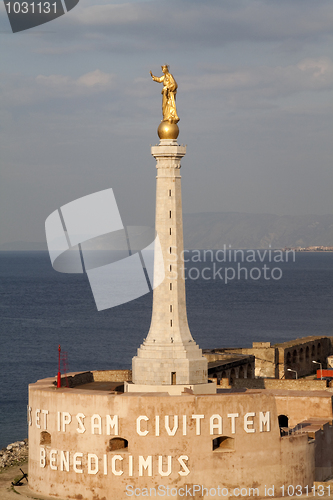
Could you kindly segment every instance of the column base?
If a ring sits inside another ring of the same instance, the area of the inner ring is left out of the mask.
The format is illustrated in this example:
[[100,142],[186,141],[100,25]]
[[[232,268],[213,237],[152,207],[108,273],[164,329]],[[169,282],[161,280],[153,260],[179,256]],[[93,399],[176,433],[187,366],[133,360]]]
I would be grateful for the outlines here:
[[[177,352],[176,350],[172,353],[173,357],[167,357],[167,352],[164,358],[160,355],[164,353],[162,350],[154,352],[147,352],[143,347],[138,350],[138,356],[132,357],[132,380],[134,384],[143,385],[161,386],[174,385],[190,385],[203,384],[207,383],[208,377],[208,362],[206,358],[201,355],[201,350],[197,348],[199,355],[196,357],[191,353],[193,357],[185,358],[184,355],[189,354],[184,351]],[[140,354],[150,355],[152,357],[141,357]]]
[[151,385],[135,384],[131,382],[124,382],[124,392],[127,393],[167,393],[170,395],[192,394],[196,395],[207,394],[216,394],[216,384],[214,383],[193,384],[177,385]]

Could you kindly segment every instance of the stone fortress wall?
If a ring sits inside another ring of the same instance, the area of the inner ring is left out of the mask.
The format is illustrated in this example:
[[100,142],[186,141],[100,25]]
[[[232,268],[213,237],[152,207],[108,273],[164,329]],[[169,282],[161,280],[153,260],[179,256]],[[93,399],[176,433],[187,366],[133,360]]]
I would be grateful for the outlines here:
[[[326,380],[292,379],[282,379],[260,378],[250,379],[245,380],[241,379],[236,379],[228,386],[236,388],[261,389],[283,390],[306,391],[318,391],[325,390],[329,385]],[[227,383],[221,381],[225,386]]]
[[[314,481],[323,481],[333,473],[333,434],[332,391],[326,380],[253,377],[256,369],[265,374],[265,367],[273,365],[268,360],[275,359],[274,373],[279,373],[281,352],[288,363],[295,349],[299,360],[313,374],[317,368],[312,362],[312,346],[315,346],[315,358],[326,366],[323,356],[331,354],[331,337],[309,337],[271,347],[257,344],[246,353],[229,350],[206,351],[211,380],[215,382],[217,393],[213,395],[197,395],[186,389],[180,396],[171,396],[166,393],[123,393],[123,383],[131,380],[131,370],[110,370],[68,374],[60,389],[56,389],[53,379],[41,380],[29,387],[29,440],[30,448],[29,467],[30,487],[33,492],[60,498],[94,500],[111,491],[114,500],[122,500],[137,488],[191,488],[195,484],[201,484],[213,490],[219,486],[231,491],[238,487],[264,495],[264,487],[274,485],[276,497],[283,485],[312,485]],[[257,361],[254,353],[261,355],[264,349],[268,354]],[[229,371],[229,377],[219,379],[220,375]],[[284,369],[297,364],[284,363]],[[193,498],[204,498],[199,492]]]
[[[286,484],[312,485],[315,478],[315,446],[305,433],[281,436],[275,396],[264,391],[251,391],[247,393],[223,393],[212,395],[195,395],[185,392],[181,395],[108,392],[105,381],[55,389],[52,379],[45,379],[29,386],[29,484],[34,493],[69,499],[82,498],[89,500],[102,499],[107,491],[116,500],[123,500],[132,488],[189,487],[198,484],[210,489],[224,487],[231,491],[236,488],[257,488],[262,495],[267,484],[277,489]],[[209,498],[221,498],[217,494]],[[193,498],[204,498],[198,494]]]
[[255,375],[255,356],[251,355],[246,355],[239,353],[223,353],[215,352],[215,350],[203,350],[204,355],[208,361],[208,376],[210,379],[214,379],[218,382],[222,379],[228,378],[230,382],[236,379],[253,379]]
[[[271,342],[253,342],[252,348],[218,348],[209,351],[209,355],[220,355],[221,361],[224,356],[240,355],[255,356],[255,377],[277,378],[282,379],[294,378],[295,374],[286,370],[289,368],[298,372],[298,377],[305,376],[315,372],[321,366],[318,364],[314,364],[313,361],[322,362],[323,368],[326,367],[327,359],[333,352],[333,338],[329,336],[310,336],[282,343],[271,345]],[[235,378],[246,378],[238,376],[235,370]],[[207,351],[203,351],[206,356]]]

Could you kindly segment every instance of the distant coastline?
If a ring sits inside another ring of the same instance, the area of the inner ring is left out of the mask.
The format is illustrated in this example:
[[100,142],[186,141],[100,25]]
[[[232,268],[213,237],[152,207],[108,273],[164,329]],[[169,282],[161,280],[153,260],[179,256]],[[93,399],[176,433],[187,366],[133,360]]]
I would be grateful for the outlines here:
[[307,247],[286,247],[282,249],[282,251],[286,251],[305,252],[333,252],[333,246],[311,246]]
[[[199,213],[184,214],[184,247],[188,249],[217,250],[223,249],[225,244],[227,248],[238,249],[280,249],[312,252],[333,251],[333,214],[317,215],[288,215],[260,214],[233,212],[207,212]],[[17,240],[0,244],[0,251],[47,251],[47,243],[40,234],[41,241],[23,241]]]
[[[4,244],[0,246],[0,252],[44,252],[48,250],[46,243],[28,242],[30,243],[15,242],[11,243]],[[326,246],[321,245],[317,246],[310,246],[306,247],[292,246],[286,246],[282,248],[275,247],[269,246],[269,250],[280,250],[283,252],[291,251],[298,252],[333,252],[333,246]],[[228,250],[245,250],[248,248],[242,247],[229,247]],[[267,247],[254,247],[250,250],[267,250]],[[198,250],[203,251],[208,249],[204,248],[200,248],[194,249],[186,249],[189,250]]]

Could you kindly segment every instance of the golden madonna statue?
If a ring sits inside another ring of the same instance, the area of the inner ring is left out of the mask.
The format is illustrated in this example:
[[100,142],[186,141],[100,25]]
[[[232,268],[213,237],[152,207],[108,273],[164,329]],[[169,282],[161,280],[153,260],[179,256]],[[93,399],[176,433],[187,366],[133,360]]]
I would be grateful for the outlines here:
[[152,79],[157,82],[163,83],[162,96],[162,111],[163,117],[162,122],[167,122],[175,124],[179,121],[176,108],[176,95],[178,86],[173,76],[169,71],[169,67],[170,66],[166,65],[161,66],[163,74],[160,78],[153,75],[151,71],[150,72]]

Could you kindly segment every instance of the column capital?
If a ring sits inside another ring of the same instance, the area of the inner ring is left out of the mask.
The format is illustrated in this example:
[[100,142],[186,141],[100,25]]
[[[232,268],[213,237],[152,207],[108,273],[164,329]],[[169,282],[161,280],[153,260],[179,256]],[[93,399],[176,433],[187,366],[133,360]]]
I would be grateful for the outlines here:
[[162,144],[155,146],[151,146],[151,153],[157,161],[161,158],[171,158],[180,159],[185,156],[186,152],[186,146],[175,143],[170,144],[170,142],[172,141],[167,141],[169,144]]

